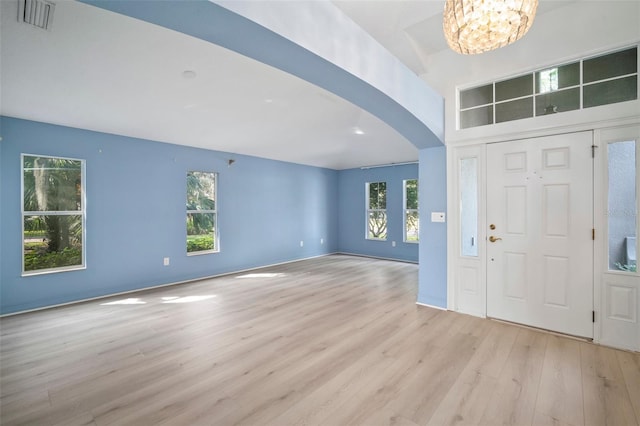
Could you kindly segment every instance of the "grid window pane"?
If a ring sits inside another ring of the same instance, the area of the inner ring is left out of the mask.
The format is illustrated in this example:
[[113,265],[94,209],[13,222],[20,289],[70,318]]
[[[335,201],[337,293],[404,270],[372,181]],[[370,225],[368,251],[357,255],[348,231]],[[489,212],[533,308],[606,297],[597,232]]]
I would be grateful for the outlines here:
[[462,129],[476,127],[491,124],[493,124],[493,106],[491,105],[489,106],[481,107],[463,111],[460,112],[460,116],[461,126]]
[[627,77],[584,86],[583,91],[583,98],[584,108],[592,107],[637,99],[637,75]]
[[592,82],[624,75],[632,74],[637,72],[637,48],[635,47],[623,51],[601,56],[583,61],[583,77],[584,83]]
[[211,251],[216,249],[215,229],[216,227],[216,217],[215,213],[187,213],[187,252],[190,253],[202,251]]
[[373,183],[369,183],[368,204],[368,209],[386,209],[386,182],[377,182]]
[[495,94],[496,102],[517,98],[533,94],[533,74],[527,74],[515,78],[495,83]]
[[412,210],[408,210],[405,214],[405,242],[419,242],[419,216],[418,211]]
[[493,83],[488,85],[479,87],[466,90],[460,92],[460,108],[465,109],[477,106],[493,103]]
[[536,116],[544,115],[580,109],[580,91],[578,87],[562,90],[555,92],[542,94],[536,96]]
[[405,209],[418,209],[418,180],[405,180]]
[[496,105],[496,123],[532,117],[533,115],[533,98],[532,97],[501,103]]
[[386,239],[387,233],[387,216],[385,211],[369,211],[368,214],[368,239]]
[[83,265],[83,219],[81,215],[36,215],[24,217],[23,247],[24,271],[29,272],[44,270],[52,270]]
[[536,93],[546,93],[570,87],[580,85],[580,62],[575,63],[569,64],[541,71],[536,73]]
[[80,211],[82,207],[82,160],[75,160],[59,158],[31,156],[24,155],[23,159],[24,211]]
[[207,172],[188,172],[187,177],[187,210],[215,210],[215,174]]

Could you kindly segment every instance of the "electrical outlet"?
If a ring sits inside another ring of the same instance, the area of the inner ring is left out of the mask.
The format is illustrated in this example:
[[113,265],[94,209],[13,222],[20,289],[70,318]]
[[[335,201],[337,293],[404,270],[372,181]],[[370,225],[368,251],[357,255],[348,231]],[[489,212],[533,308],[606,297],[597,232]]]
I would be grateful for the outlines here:
[[322,237],[320,240],[320,244],[323,245],[324,244],[324,240]]
[[304,246],[304,242],[302,239],[300,242],[300,247],[303,247]]
[[170,258],[168,257],[164,257],[163,261],[163,265],[165,266],[169,266],[170,264]]
[[392,247],[396,247],[396,241],[392,241]]

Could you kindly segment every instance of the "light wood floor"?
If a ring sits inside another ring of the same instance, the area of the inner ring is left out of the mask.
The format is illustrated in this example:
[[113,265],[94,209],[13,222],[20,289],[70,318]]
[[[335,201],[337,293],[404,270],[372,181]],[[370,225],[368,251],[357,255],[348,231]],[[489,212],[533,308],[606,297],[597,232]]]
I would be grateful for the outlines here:
[[[417,265],[346,256],[329,256],[263,270],[10,317],[1,318],[0,423],[38,425],[294,425],[447,425],[451,424],[576,425],[637,425],[640,419],[640,356],[533,330],[416,305]],[[106,304],[126,300],[128,304]]]

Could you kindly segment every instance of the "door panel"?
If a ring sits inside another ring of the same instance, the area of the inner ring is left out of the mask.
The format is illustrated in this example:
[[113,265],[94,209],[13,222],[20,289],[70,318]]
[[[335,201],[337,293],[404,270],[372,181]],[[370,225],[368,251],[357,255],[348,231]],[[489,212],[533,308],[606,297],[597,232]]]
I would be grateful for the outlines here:
[[584,337],[594,337],[591,313],[593,306],[593,242],[592,238],[593,218],[593,161],[591,157],[592,133],[585,132],[572,134],[493,144],[487,146],[487,233],[496,240],[487,242],[487,316]]

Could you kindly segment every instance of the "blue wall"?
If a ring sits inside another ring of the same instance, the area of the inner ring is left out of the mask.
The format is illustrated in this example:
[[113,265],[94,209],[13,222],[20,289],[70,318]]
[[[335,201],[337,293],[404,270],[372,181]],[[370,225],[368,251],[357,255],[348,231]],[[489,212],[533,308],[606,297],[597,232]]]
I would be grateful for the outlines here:
[[[420,262],[418,303],[446,307],[446,225],[429,221],[431,211],[446,211],[445,147],[420,150],[420,165],[410,165],[337,171],[125,137],[5,117],[0,117],[0,254],[0,314],[9,313],[230,272],[337,252],[350,253],[416,262]],[[86,270],[21,277],[20,153],[86,159],[87,222]],[[195,256],[186,256],[185,201],[186,174],[188,170],[218,171],[220,253]],[[365,240],[365,183],[387,181],[388,241]],[[421,244],[403,242],[402,180],[420,178]],[[163,257],[170,257],[170,266],[163,266]],[[237,161],[230,167],[226,161],[231,158]]]
[[431,222],[431,212],[446,212],[447,201],[446,186],[446,148],[442,147],[422,149],[419,154],[420,168],[419,189],[420,209],[420,229],[419,278],[418,303],[445,308],[447,304],[447,236],[446,223]]
[[[341,252],[358,254],[416,262],[418,261],[419,244],[403,242],[403,180],[410,179],[418,179],[418,164],[383,167],[367,169],[350,169],[340,171],[338,177],[338,213],[339,217],[338,232],[338,247]],[[367,182],[380,182],[387,181],[387,201],[388,233],[386,241],[369,240],[365,239],[366,225],[365,201],[366,195],[365,187]],[[396,247],[392,247],[392,241],[396,241]]]
[[[331,170],[137,139],[4,117],[0,117],[1,142],[0,147],[0,214],[2,219],[0,223],[0,313],[7,313],[228,272],[336,252],[338,248],[337,233],[338,172]],[[86,160],[87,220],[86,270],[21,277],[20,153],[78,158]],[[190,170],[214,171],[219,173],[219,199],[220,253],[196,256],[186,256],[185,197],[186,173]],[[163,266],[163,257],[170,257],[170,266]],[[229,167],[226,162],[230,157],[237,161]]]

